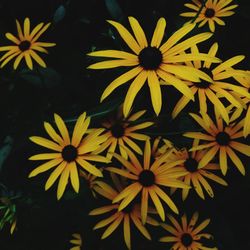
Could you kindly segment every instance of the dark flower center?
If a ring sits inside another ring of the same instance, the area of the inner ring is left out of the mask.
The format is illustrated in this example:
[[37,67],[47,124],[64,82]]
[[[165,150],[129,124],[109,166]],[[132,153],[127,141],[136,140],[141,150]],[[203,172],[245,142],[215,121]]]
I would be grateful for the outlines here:
[[191,172],[192,173],[197,171],[198,166],[198,162],[193,158],[188,158],[184,163],[184,165],[187,171]]
[[124,134],[124,126],[123,128],[122,124],[116,124],[111,127],[111,132],[114,137],[119,138],[123,136]]
[[123,213],[129,214],[133,211],[134,207],[134,203],[133,202],[128,205],[123,209],[122,210]]
[[[207,80],[202,79],[201,82],[199,82],[195,83],[195,85],[197,88],[206,89],[210,87],[211,83],[206,81]],[[213,80],[213,76],[211,72],[211,69],[206,68],[202,68],[202,71],[212,78]]]
[[140,182],[142,186],[148,187],[153,185],[155,181],[155,176],[153,172],[149,170],[143,170],[139,175],[139,182]]
[[219,132],[216,136],[216,140],[218,144],[224,146],[229,144],[230,140],[230,136],[225,132]]
[[181,241],[184,246],[187,247],[191,245],[193,241],[193,240],[192,236],[188,233],[184,233],[181,237]]
[[205,12],[205,16],[208,18],[210,18],[214,17],[215,13],[215,10],[211,8],[207,8]]
[[139,56],[139,60],[140,64],[144,69],[149,70],[153,70],[157,69],[162,62],[162,58],[163,59],[161,51],[158,48],[154,47],[150,47],[150,46],[145,48],[140,52]]
[[64,147],[62,151],[62,156],[65,161],[70,162],[74,161],[77,157],[78,153],[76,148],[75,147],[71,145],[68,145]]
[[18,46],[21,51],[24,51],[29,50],[29,49],[31,45],[30,41],[25,40],[21,42]]

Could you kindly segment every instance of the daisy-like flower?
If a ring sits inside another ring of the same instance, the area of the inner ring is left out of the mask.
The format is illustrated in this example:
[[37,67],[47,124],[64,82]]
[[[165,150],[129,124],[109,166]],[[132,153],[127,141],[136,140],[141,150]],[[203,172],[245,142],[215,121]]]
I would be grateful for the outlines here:
[[[185,83],[190,87],[190,89],[195,96],[198,97],[200,108],[200,113],[207,113],[207,100],[209,100],[227,123],[229,122],[228,112],[226,108],[220,100],[218,96],[223,97],[228,101],[234,106],[241,109],[242,105],[240,101],[231,94],[231,91],[250,98],[250,94],[242,87],[229,83],[227,79],[233,77],[235,71],[231,67],[238,63],[244,59],[244,55],[239,55],[231,58],[221,63],[217,67],[212,67],[212,64],[208,62],[203,63],[199,60],[191,62],[185,62],[189,65],[203,71],[211,77],[212,81],[208,82],[204,80],[199,83],[192,82],[190,81]],[[172,113],[173,118],[175,118],[191,100],[184,95],[178,102],[175,107]],[[218,44],[214,43],[211,47],[208,53],[211,57],[216,55],[218,48]],[[193,53],[199,53],[198,49],[195,45],[192,49]]]
[[23,27],[23,31],[18,20],[16,20],[16,24],[18,33],[18,36],[15,36],[10,33],[6,33],[6,38],[15,44],[14,45],[4,46],[0,47],[0,51],[8,51],[0,59],[1,64],[1,68],[5,66],[11,60],[16,57],[14,64],[14,69],[16,69],[23,58],[24,58],[28,67],[32,70],[33,68],[33,63],[32,59],[38,63],[41,67],[46,67],[44,60],[36,52],[40,52],[48,54],[48,51],[43,47],[52,47],[56,45],[55,43],[39,42],[38,40],[43,33],[50,27],[50,23],[46,24],[42,23],[38,24],[31,32],[30,27],[30,18],[25,18]]
[[146,122],[138,123],[137,119],[138,120],[145,114],[146,110],[139,111],[133,114],[131,114],[125,119],[122,113],[122,109],[121,107],[115,117],[112,117],[103,122],[102,125],[105,129],[105,133],[102,135],[107,139],[95,153],[100,153],[107,149],[107,158],[112,159],[113,155],[119,145],[119,150],[121,154],[126,160],[128,156],[126,151],[126,147],[124,145],[132,149],[139,154],[142,154],[142,151],[139,146],[133,140],[145,141],[150,138],[148,136],[137,132],[139,130],[144,129],[153,125],[153,122]]
[[219,58],[211,57],[203,53],[182,55],[180,54],[192,46],[210,38],[212,34],[207,32],[196,35],[188,39],[178,42],[195,27],[195,24],[188,24],[176,31],[166,42],[161,45],[165,32],[166,22],[164,18],[160,18],[157,23],[152,39],[149,44],[143,30],[137,20],[133,17],[129,17],[129,22],[133,32],[134,36],[120,23],[113,21],[108,21],[118,32],[133,53],[116,50],[109,50],[97,51],[89,53],[90,56],[114,58],[114,60],[109,60],[92,64],[87,68],[94,69],[104,69],[120,67],[133,67],[129,71],[123,74],[110,83],[101,96],[101,102],[118,87],[132,80],[128,91],[125,98],[123,109],[124,116],[127,117],[137,94],[147,81],[150,91],[152,104],[155,112],[158,116],[162,106],[162,98],[159,77],[163,80],[163,84],[167,83],[173,86],[188,98],[193,100],[193,93],[188,87],[180,78],[197,82],[201,79],[211,80],[209,77],[193,67],[177,64],[192,60],[205,60],[211,62],[219,62]]
[[241,130],[243,126],[243,119],[237,123],[230,124],[224,126],[222,118],[216,112],[216,124],[206,113],[201,117],[195,114],[190,114],[195,121],[206,131],[206,133],[198,132],[188,132],[184,134],[184,136],[195,139],[200,139],[203,143],[199,145],[193,147],[188,151],[193,151],[205,149],[209,149],[203,156],[203,157],[198,164],[198,168],[202,168],[208,164],[215,156],[219,155],[219,165],[224,176],[227,171],[228,167],[227,160],[227,155],[241,173],[243,175],[245,175],[245,170],[244,166],[242,162],[235,152],[235,150],[247,156],[250,156],[250,146],[236,141],[238,139],[243,137],[243,131]]
[[189,3],[183,4],[188,8],[192,10],[193,11],[189,12],[181,13],[180,15],[184,17],[195,18],[194,22],[199,23],[198,27],[201,27],[208,23],[210,31],[214,32],[215,30],[215,24],[221,25],[224,26],[225,22],[220,18],[233,15],[234,13],[232,10],[239,6],[235,4],[228,6],[233,0],[211,0],[205,1],[205,5],[202,5],[202,1],[194,0],[191,1],[194,3]]
[[[136,204],[131,204],[125,208],[119,211],[119,204],[110,204],[112,205],[107,205],[93,210],[88,214],[93,215],[99,215],[109,213],[109,217],[100,221],[94,226],[94,230],[108,226],[100,238],[104,239],[110,236],[119,226],[123,221],[123,228],[124,240],[126,245],[128,249],[131,249],[131,235],[130,231],[131,223],[132,221],[135,226],[141,233],[145,237],[149,240],[151,240],[151,236],[143,223],[142,225],[140,206]],[[122,191],[122,187],[118,188],[117,186],[117,190],[114,189],[106,183],[102,183],[102,184],[98,190],[99,193],[111,201]],[[158,226],[160,224],[148,215],[146,222],[147,223],[154,226]],[[149,208],[150,212],[152,209],[152,213],[154,213],[153,209]]]
[[168,216],[169,220],[171,221],[172,225],[170,225],[162,223],[162,227],[169,233],[172,235],[170,236],[161,237],[159,241],[173,244],[172,248],[170,249],[181,250],[218,250],[218,248],[214,247],[207,247],[203,245],[200,241],[202,238],[211,239],[213,238],[211,234],[205,233],[200,232],[207,227],[210,222],[210,219],[207,219],[198,225],[197,224],[198,219],[199,215],[198,212],[194,213],[190,221],[188,222],[186,214],[181,217],[181,223],[178,222],[173,216],[169,215]]
[[79,165],[82,169],[96,176],[103,177],[102,172],[91,163],[89,161],[101,162],[106,163],[110,161],[106,158],[92,153],[100,146],[103,140],[99,135],[103,132],[103,129],[99,129],[94,132],[89,134],[84,137],[90,123],[90,117],[86,117],[86,111],[83,114],[79,116],[75,125],[71,139],[67,128],[64,122],[60,116],[56,114],[54,116],[57,127],[60,133],[60,136],[48,122],[44,122],[44,126],[46,131],[52,140],[37,136],[30,137],[30,140],[37,144],[57,152],[53,153],[44,153],[35,155],[30,157],[29,160],[50,160],[36,168],[29,174],[29,177],[33,177],[39,174],[54,168],[55,169],[50,175],[45,185],[45,190],[48,190],[55,182],[60,175],[57,192],[57,199],[61,199],[70,178],[73,188],[78,194],[79,188],[79,174],[77,166]]
[[70,240],[70,243],[74,244],[75,246],[70,248],[70,250],[81,250],[82,244],[82,238],[80,234],[79,233],[76,233],[72,234],[73,239]]
[[132,184],[128,185],[120,194],[116,196],[113,202],[120,202],[119,209],[120,211],[125,208],[141,193],[141,210],[143,223],[145,223],[147,216],[149,196],[151,198],[161,219],[165,221],[165,213],[160,198],[176,213],[178,213],[177,207],[169,196],[161,187],[189,188],[189,186],[177,179],[186,174],[183,170],[175,167],[185,161],[183,160],[169,163],[165,163],[166,159],[171,155],[172,151],[170,150],[156,159],[151,164],[151,149],[150,142],[148,139],[145,144],[143,164],[138,160],[134,153],[129,150],[127,152],[129,157],[129,161],[117,154],[113,156],[126,168],[124,169],[113,167],[108,167],[105,169],[125,177],[131,180]]
[[[188,150],[185,148],[181,150],[174,151],[172,156],[171,161],[185,160],[184,163],[178,166],[188,173],[184,176],[179,178],[185,183],[192,186],[195,190],[198,195],[203,199],[205,199],[203,190],[204,188],[210,197],[214,197],[214,193],[212,188],[209,183],[208,180],[214,181],[222,185],[227,186],[227,183],[221,178],[213,173],[214,170],[219,170],[220,168],[218,164],[210,163],[201,168],[198,168],[199,163],[206,153],[206,150],[194,151],[189,154]],[[182,189],[182,198],[184,201],[187,197],[190,189]],[[200,140],[195,139],[193,143],[193,147],[197,146]]]

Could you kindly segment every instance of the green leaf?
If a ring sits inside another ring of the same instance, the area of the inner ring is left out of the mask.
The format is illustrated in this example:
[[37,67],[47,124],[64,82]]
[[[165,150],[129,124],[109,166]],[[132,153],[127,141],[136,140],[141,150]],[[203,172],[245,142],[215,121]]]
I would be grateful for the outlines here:
[[60,22],[65,16],[66,12],[66,8],[62,5],[60,5],[56,10],[53,17],[53,22],[56,23]]
[[24,79],[28,82],[39,87],[44,87],[49,88],[54,87],[60,84],[61,82],[61,78],[60,74],[53,69],[51,68],[40,68],[40,67],[35,70],[31,71],[32,70],[25,69],[20,72],[20,77]]
[[0,149],[0,171],[1,171],[3,164],[9,155],[10,154],[13,142],[13,140],[10,136],[6,136],[5,141],[4,139],[4,144]]
[[121,21],[123,18],[123,13],[119,5],[116,0],[105,0],[105,2],[107,9],[109,12],[112,18],[113,18],[118,21]]

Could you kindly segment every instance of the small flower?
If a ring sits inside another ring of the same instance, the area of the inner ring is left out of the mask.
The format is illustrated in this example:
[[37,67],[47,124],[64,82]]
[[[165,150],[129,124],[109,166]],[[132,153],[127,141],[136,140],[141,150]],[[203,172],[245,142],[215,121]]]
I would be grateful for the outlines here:
[[29,174],[29,177],[33,177],[50,169],[55,168],[48,179],[45,185],[45,190],[48,190],[60,176],[57,192],[57,199],[59,200],[62,196],[68,183],[69,178],[74,189],[78,194],[79,188],[79,175],[77,167],[79,165],[84,170],[96,176],[103,177],[102,172],[88,161],[93,161],[106,163],[110,161],[105,157],[94,154],[93,153],[100,145],[103,141],[99,135],[103,132],[103,129],[98,129],[84,137],[90,123],[90,117],[86,117],[86,111],[77,119],[71,140],[70,138],[68,130],[64,122],[60,116],[56,114],[54,116],[57,127],[60,133],[60,135],[56,132],[52,126],[47,122],[44,123],[45,130],[52,139],[50,140],[37,136],[30,137],[30,140],[37,144],[49,149],[56,151],[56,153],[44,153],[35,155],[30,157],[29,160],[50,160],[36,168]]
[[181,225],[173,216],[169,215],[168,214],[168,219],[171,221],[172,225],[165,224],[163,223],[161,224],[164,229],[169,233],[172,235],[170,236],[161,237],[159,241],[163,242],[167,242],[173,244],[172,248],[170,249],[192,250],[218,250],[218,248],[214,247],[206,247],[200,242],[199,242],[203,237],[207,239],[211,239],[213,235],[206,233],[201,233],[202,230],[207,227],[207,226],[210,222],[210,218],[205,220],[200,224],[196,226],[199,216],[197,211],[196,213],[194,213],[189,223],[188,223],[186,214],[181,217]]
[[224,176],[226,173],[228,168],[227,157],[228,156],[241,173],[243,175],[245,175],[245,169],[243,163],[233,150],[235,150],[245,155],[250,156],[250,146],[237,141],[235,140],[243,137],[243,131],[241,130],[243,126],[243,119],[237,123],[235,123],[224,126],[222,118],[216,113],[216,123],[214,123],[210,117],[206,113],[201,117],[195,114],[190,114],[195,121],[206,131],[206,133],[198,132],[188,132],[184,134],[184,136],[195,139],[198,139],[206,142],[191,148],[190,151],[193,151],[205,149],[209,149],[204,155],[202,159],[198,162],[198,168],[202,168],[205,166],[217,155],[219,156],[219,163],[221,170]]
[[[232,92],[238,93],[249,98],[250,98],[250,95],[243,87],[237,86],[229,82],[225,79],[232,78],[236,72],[231,67],[243,60],[245,56],[239,55],[231,58],[221,63],[217,67],[212,67],[211,63],[205,62],[203,63],[199,60],[191,62],[187,62],[187,64],[201,70],[208,75],[209,75],[212,81],[204,81],[196,83],[191,81],[185,83],[190,87],[190,89],[195,97],[199,99],[200,112],[205,114],[207,111],[207,102],[208,100],[213,104],[215,108],[226,122],[228,124],[229,120],[228,112],[222,101],[221,102],[218,96],[223,97],[228,101],[234,106],[238,108],[242,107],[241,101],[240,103],[237,98],[235,98]],[[174,119],[188,103],[191,100],[184,95],[178,102],[175,107],[172,113]],[[211,47],[208,53],[211,57],[215,56],[217,52],[218,48],[218,44],[214,43]],[[198,49],[195,45],[192,49],[193,53],[199,53]]]
[[[206,150],[194,151],[190,153],[188,151],[185,147],[183,150],[174,151],[171,157],[171,161],[186,160],[178,166],[184,170],[187,174],[179,179],[183,180],[182,181],[188,185],[192,185],[199,196],[203,199],[205,199],[203,190],[204,188],[210,197],[214,197],[214,193],[212,188],[209,183],[208,180],[214,181],[222,185],[227,186],[227,183],[221,178],[212,172],[220,169],[219,165],[214,163],[208,163],[203,168],[198,168],[199,163],[203,158],[207,151]],[[187,197],[190,189],[182,189],[182,198],[184,201]],[[195,139],[193,143],[193,148],[199,144],[199,140]]]
[[16,57],[14,64],[14,69],[16,69],[23,58],[24,58],[28,67],[32,70],[33,68],[33,64],[32,59],[38,63],[41,67],[46,67],[46,65],[42,58],[37,54],[37,51],[48,54],[48,51],[43,47],[52,47],[56,45],[55,43],[39,42],[38,40],[43,33],[47,30],[51,23],[46,24],[42,23],[38,24],[31,32],[30,30],[30,19],[25,17],[23,31],[20,24],[18,20],[16,20],[17,29],[18,33],[18,38],[10,33],[6,33],[6,38],[16,45],[4,46],[0,47],[0,51],[9,51],[3,55],[0,59],[1,64],[1,68],[5,66],[9,61]]
[[165,214],[164,209],[160,200],[161,198],[175,213],[179,213],[177,207],[169,196],[161,187],[189,188],[189,186],[178,180],[179,177],[185,175],[185,171],[175,167],[185,161],[183,160],[169,163],[165,163],[172,151],[167,152],[151,162],[151,149],[150,142],[148,139],[145,144],[143,164],[138,160],[134,153],[129,150],[127,152],[129,156],[129,161],[117,154],[113,156],[126,168],[124,169],[112,167],[105,168],[112,172],[125,177],[131,180],[132,184],[128,185],[120,194],[115,197],[112,203],[120,202],[119,211],[127,207],[136,197],[141,192],[141,214],[143,223],[145,223],[147,217],[149,196],[151,198],[161,219],[165,221]]
[[76,233],[72,234],[73,239],[70,240],[70,243],[74,244],[75,246],[70,248],[70,250],[81,250],[82,244],[82,238],[80,234],[79,233]]
[[[136,204],[132,203],[124,209],[119,210],[119,204],[113,204],[100,207],[93,210],[88,215],[99,215],[109,213],[109,217],[100,221],[94,226],[94,230],[108,226],[100,238],[104,239],[110,236],[119,226],[123,221],[123,228],[124,240],[126,245],[129,250],[131,249],[131,221],[139,231],[149,240],[151,240],[151,236],[143,223],[142,225],[140,206]],[[102,183],[98,191],[101,195],[105,197],[111,201],[117,196],[122,189],[122,187],[118,188],[117,186],[117,190],[114,189],[106,183]],[[154,226],[158,226],[160,224],[148,215],[146,222],[147,223]],[[150,213],[151,212],[152,208],[149,208]],[[119,185],[120,187],[120,182]]]
[[[160,85],[164,84],[171,85],[174,87],[188,98],[193,100],[193,93],[180,78],[197,82],[205,76],[197,69],[180,64],[187,61],[194,60],[203,60],[211,62],[221,62],[218,58],[212,57],[205,54],[181,54],[186,50],[192,46],[210,38],[212,34],[207,32],[195,35],[189,39],[183,40],[181,39],[190,32],[195,26],[195,24],[188,24],[176,31],[166,42],[161,45],[165,32],[166,22],[164,18],[160,18],[157,23],[153,36],[149,44],[144,32],[137,20],[133,17],[129,17],[129,22],[133,32],[134,36],[122,25],[118,22],[107,20],[118,32],[133,53],[116,50],[93,51],[87,55],[98,57],[115,58],[114,60],[108,60],[90,65],[88,68],[93,69],[106,69],[120,67],[133,67],[129,71],[123,74],[110,83],[102,95],[101,102],[114,91],[118,87],[132,80],[128,91],[125,98],[123,109],[124,116],[127,117],[133,104],[135,97],[147,81],[150,90],[151,100],[156,115],[159,115],[162,105],[162,97]],[[159,79],[162,79],[164,82],[160,84]]]
[[121,155],[126,159],[129,158],[126,151],[126,147],[132,149],[139,154],[142,154],[142,150],[139,147],[134,140],[145,141],[150,138],[142,133],[138,133],[138,130],[144,129],[153,125],[153,122],[143,122],[139,123],[138,120],[145,114],[146,110],[139,111],[135,113],[131,114],[126,118],[122,115],[122,108],[120,108],[116,116],[106,120],[102,124],[105,129],[105,131],[102,136],[106,137],[106,140],[95,153],[100,153],[107,149],[107,158],[112,159],[113,154],[116,150],[117,146],[119,146],[119,150]]
[[[210,31],[213,32],[215,31],[215,24],[222,25],[224,27],[225,23],[221,18],[221,17],[225,17],[233,15],[235,13],[232,10],[236,8],[239,5],[234,4],[234,5],[227,6],[233,1],[231,0],[211,0],[205,1],[205,5],[203,6],[201,1],[196,0],[192,0],[193,3],[187,3],[183,5],[190,9],[194,11],[190,12],[187,12],[179,14],[184,17],[195,18],[197,15],[197,17],[194,21],[195,23],[199,23],[198,27],[201,27],[208,23]],[[201,7],[201,12],[200,10]]]

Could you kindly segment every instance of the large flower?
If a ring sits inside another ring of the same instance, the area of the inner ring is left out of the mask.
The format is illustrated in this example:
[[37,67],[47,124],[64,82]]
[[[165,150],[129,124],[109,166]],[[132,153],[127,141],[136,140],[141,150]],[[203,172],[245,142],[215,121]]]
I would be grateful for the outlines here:
[[[108,226],[102,235],[101,239],[104,239],[111,235],[123,221],[123,226],[124,240],[127,247],[131,250],[131,236],[130,229],[131,225],[131,221],[136,227],[147,239],[151,240],[151,236],[143,223],[142,225],[140,206],[136,204],[132,204],[129,206],[119,211],[119,204],[110,204],[93,210],[88,214],[93,215],[99,215],[109,213],[109,217],[98,222],[93,228],[96,229],[102,228]],[[98,193],[105,197],[111,201],[121,192],[122,188],[115,187],[117,190],[113,189],[112,187],[107,184],[103,182],[100,185],[99,189],[97,189]],[[146,223],[156,226],[160,224],[148,215]],[[153,209],[152,212],[153,214]]]
[[95,153],[99,153],[107,149],[107,158],[112,159],[113,154],[116,150],[117,146],[119,146],[120,155],[121,154],[126,160],[128,156],[126,151],[126,147],[124,145],[132,149],[139,154],[142,154],[142,151],[138,145],[133,140],[145,141],[150,138],[148,136],[137,132],[137,131],[148,127],[154,124],[151,122],[143,122],[139,123],[138,120],[145,114],[146,110],[143,110],[129,115],[126,119],[122,114],[122,109],[120,108],[116,116],[106,120],[102,124],[105,129],[105,133],[103,135],[107,139]]
[[96,176],[103,176],[101,171],[88,161],[104,162],[105,163],[110,162],[107,158],[91,153],[99,147],[103,140],[99,135],[103,132],[103,129],[98,129],[84,137],[85,134],[90,122],[90,117],[86,117],[86,111],[77,119],[71,140],[70,138],[68,130],[64,122],[60,116],[56,114],[54,116],[57,127],[61,135],[58,134],[51,125],[47,122],[44,123],[45,130],[52,139],[50,140],[37,136],[30,137],[30,140],[37,144],[52,150],[56,151],[56,153],[44,153],[35,155],[30,157],[29,160],[50,160],[36,168],[29,174],[29,177],[33,177],[54,167],[55,169],[50,175],[45,185],[45,190],[48,190],[52,186],[59,176],[60,176],[57,192],[57,197],[59,200],[62,196],[68,183],[69,178],[74,189],[78,194],[79,188],[79,175],[77,167],[77,164],[84,170]]
[[52,47],[56,45],[55,43],[39,42],[38,40],[43,33],[47,30],[51,23],[46,24],[42,23],[38,24],[31,32],[30,29],[30,19],[25,17],[24,23],[23,32],[20,24],[18,20],[16,20],[17,29],[18,33],[18,38],[10,33],[6,33],[6,38],[16,45],[4,46],[0,47],[0,51],[9,51],[3,55],[0,59],[1,64],[1,68],[5,66],[9,61],[16,57],[14,64],[14,69],[16,69],[23,58],[25,59],[27,66],[31,69],[33,69],[33,64],[32,59],[38,63],[41,67],[46,67],[46,65],[42,58],[36,52],[49,53],[44,47]]
[[164,18],[159,19],[154,32],[152,39],[149,44],[143,30],[137,20],[132,17],[128,17],[129,21],[134,34],[135,38],[129,32],[126,28],[119,23],[114,21],[107,21],[114,26],[133,53],[116,50],[107,50],[91,52],[87,55],[101,57],[114,58],[116,59],[96,63],[89,66],[90,69],[101,69],[121,67],[133,67],[132,69],[117,78],[107,87],[102,95],[101,102],[115,89],[133,79],[125,98],[123,109],[125,117],[128,115],[137,94],[147,81],[150,91],[152,104],[155,112],[158,115],[161,109],[162,103],[162,98],[159,77],[167,83],[173,86],[188,98],[193,100],[193,93],[180,78],[196,82],[200,82],[200,78],[212,81],[207,75],[195,68],[175,63],[181,63],[192,60],[205,60],[211,62],[219,62],[219,59],[203,54],[189,54],[181,55],[181,53],[195,44],[197,44],[211,37],[211,33],[202,33],[194,36],[179,43],[178,42],[195,27],[195,24],[188,24],[176,31],[166,42],[161,45],[165,31],[166,23]]
[[[206,150],[194,151],[190,153],[188,151],[185,147],[184,149],[180,150],[173,151],[173,153],[171,157],[171,161],[185,160],[179,167],[188,173],[184,176],[179,178],[188,185],[192,185],[199,196],[203,199],[205,199],[203,190],[204,188],[210,197],[214,197],[214,193],[212,188],[209,183],[208,180],[214,181],[222,185],[227,186],[227,183],[221,178],[212,172],[220,169],[219,165],[214,163],[209,163],[201,168],[198,168],[199,163],[207,152]],[[187,197],[190,189],[182,189],[182,198],[184,201]],[[197,146],[200,140],[195,139],[193,143],[193,147]]]
[[165,213],[160,198],[176,213],[178,213],[177,207],[169,196],[161,187],[189,188],[189,186],[178,180],[179,177],[185,175],[187,172],[175,167],[179,164],[183,163],[185,160],[180,160],[175,162],[165,163],[165,162],[173,150],[170,150],[151,162],[151,149],[150,142],[148,139],[145,144],[143,165],[138,160],[134,153],[129,150],[127,152],[130,160],[126,160],[116,153],[114,156],[126,169],[111,167],[106,168],[107,170],[128,178],[132,181],[132,184],[128,185],[120,194],[116,196],[113,202],[120,202],[119,210],[126,208],[136,197],[141,192],[141,210],[143,223],[145,223],[147,216],[149,196],[151,198],[159,215],[164,222],[165,218]]
[[[206,62],[203,63],[199,60],[194,61],[185,63],[198,69],[202,70],[210,76],[212,80],[211,82],[203,81],[199,83],[191,82],[192,81],[186,82],[192,92],[199,100],[200,109],[201,113],[207,113],[207,99],[211,102],[227,123],[229,122],[229,118],[227,110],[219,98],[224,97],[228,101],[234,106],[238,108],[242,108],[242,104],[233,96],[231,91],[238,93],[249,98],[250,98],[250,95],[243,87],[237,86],[229,82],[226,79],[233,77],[236,71],[232,69],[232,66],[238,63],[244,59],[244,55],[239,55],[231,58],[221,63],[217,67],[210,66],[213,64]],[[171,115],[175,118],[185,106],[189,103],[190,99],[184,96],[178,101]],[[208,53],[211,57],[216,55],[218,48],[218,44],[214,43],[211,47]],[[192,49],[193,53],[199,53],[198,49],[195,45]]]
[[201,150],[206,148],[209,149],[204,155],[202,159],[198,162],[198,168],[201,168],[205,166],[218,154],[219,156],[219,164],[222,172],[225,176],[228,168],[227,160],[227,156],[231,159],[234,164],[243,175],[245,175],[245,169],[243,163],[233,150],[235,150],[245,155],[250,156],[250,146],[236,141],[236,140],[244,136],[242,130],[243,125],[243,121],[242,120],[237,123],[235,123],[224,126],[222,118],[216,113],[216,123],[214,123],[210,117],[206,113],[201,117],[195,114],[190,114],[194,119],[207,133],[197,132],[188,132],[183,135],[190,138],[199,139],[203,141],[202,145],[198,145],[191,148],[190,151]]
[[213,33],[215,30],[215,22],[219,25],[225,25],[225,22],[220,18],[230,16],[234,14],[234,12],[230,10],[237,8],[235,7],[239,6],[235,4],[233,5],[227,6],[234,0],[212,0],[204,1],[205,3],[203,6],[202,1],[196,0],[192,0],[193,3],[189,3],[183,4],[187,7],[193,11],[191,12],[187,12],[179,14],[184,17],[188,17],[195,18],[194,22],[199,23],[198,27],[203,27],[207,22],[209,26],[209,28]]
[[169,234],[170,232],[171,236],[167,236],[160,238],[161,243],[162,242],[167,242],[173,244],[172,248],[170,249],[187,250],[216,250],[219,248],[213,247],[206,247],[200,242],[199,242],[203,237],[207,239],[211,239],[213,235],[206,233],[202,233],[201,231],[210,223],[210,219],[208,219],[204,220],[201,224],[197,225],[198,217],[199,217],[198,212],[194,213],[189,223],[188,223],[186,214],[185,216],[184,214],[181,219],[181,225],[173,216],[169,215],[168,216],[169,220],[171,221],[172,225],[164,224],[162,222],[162,226]]

